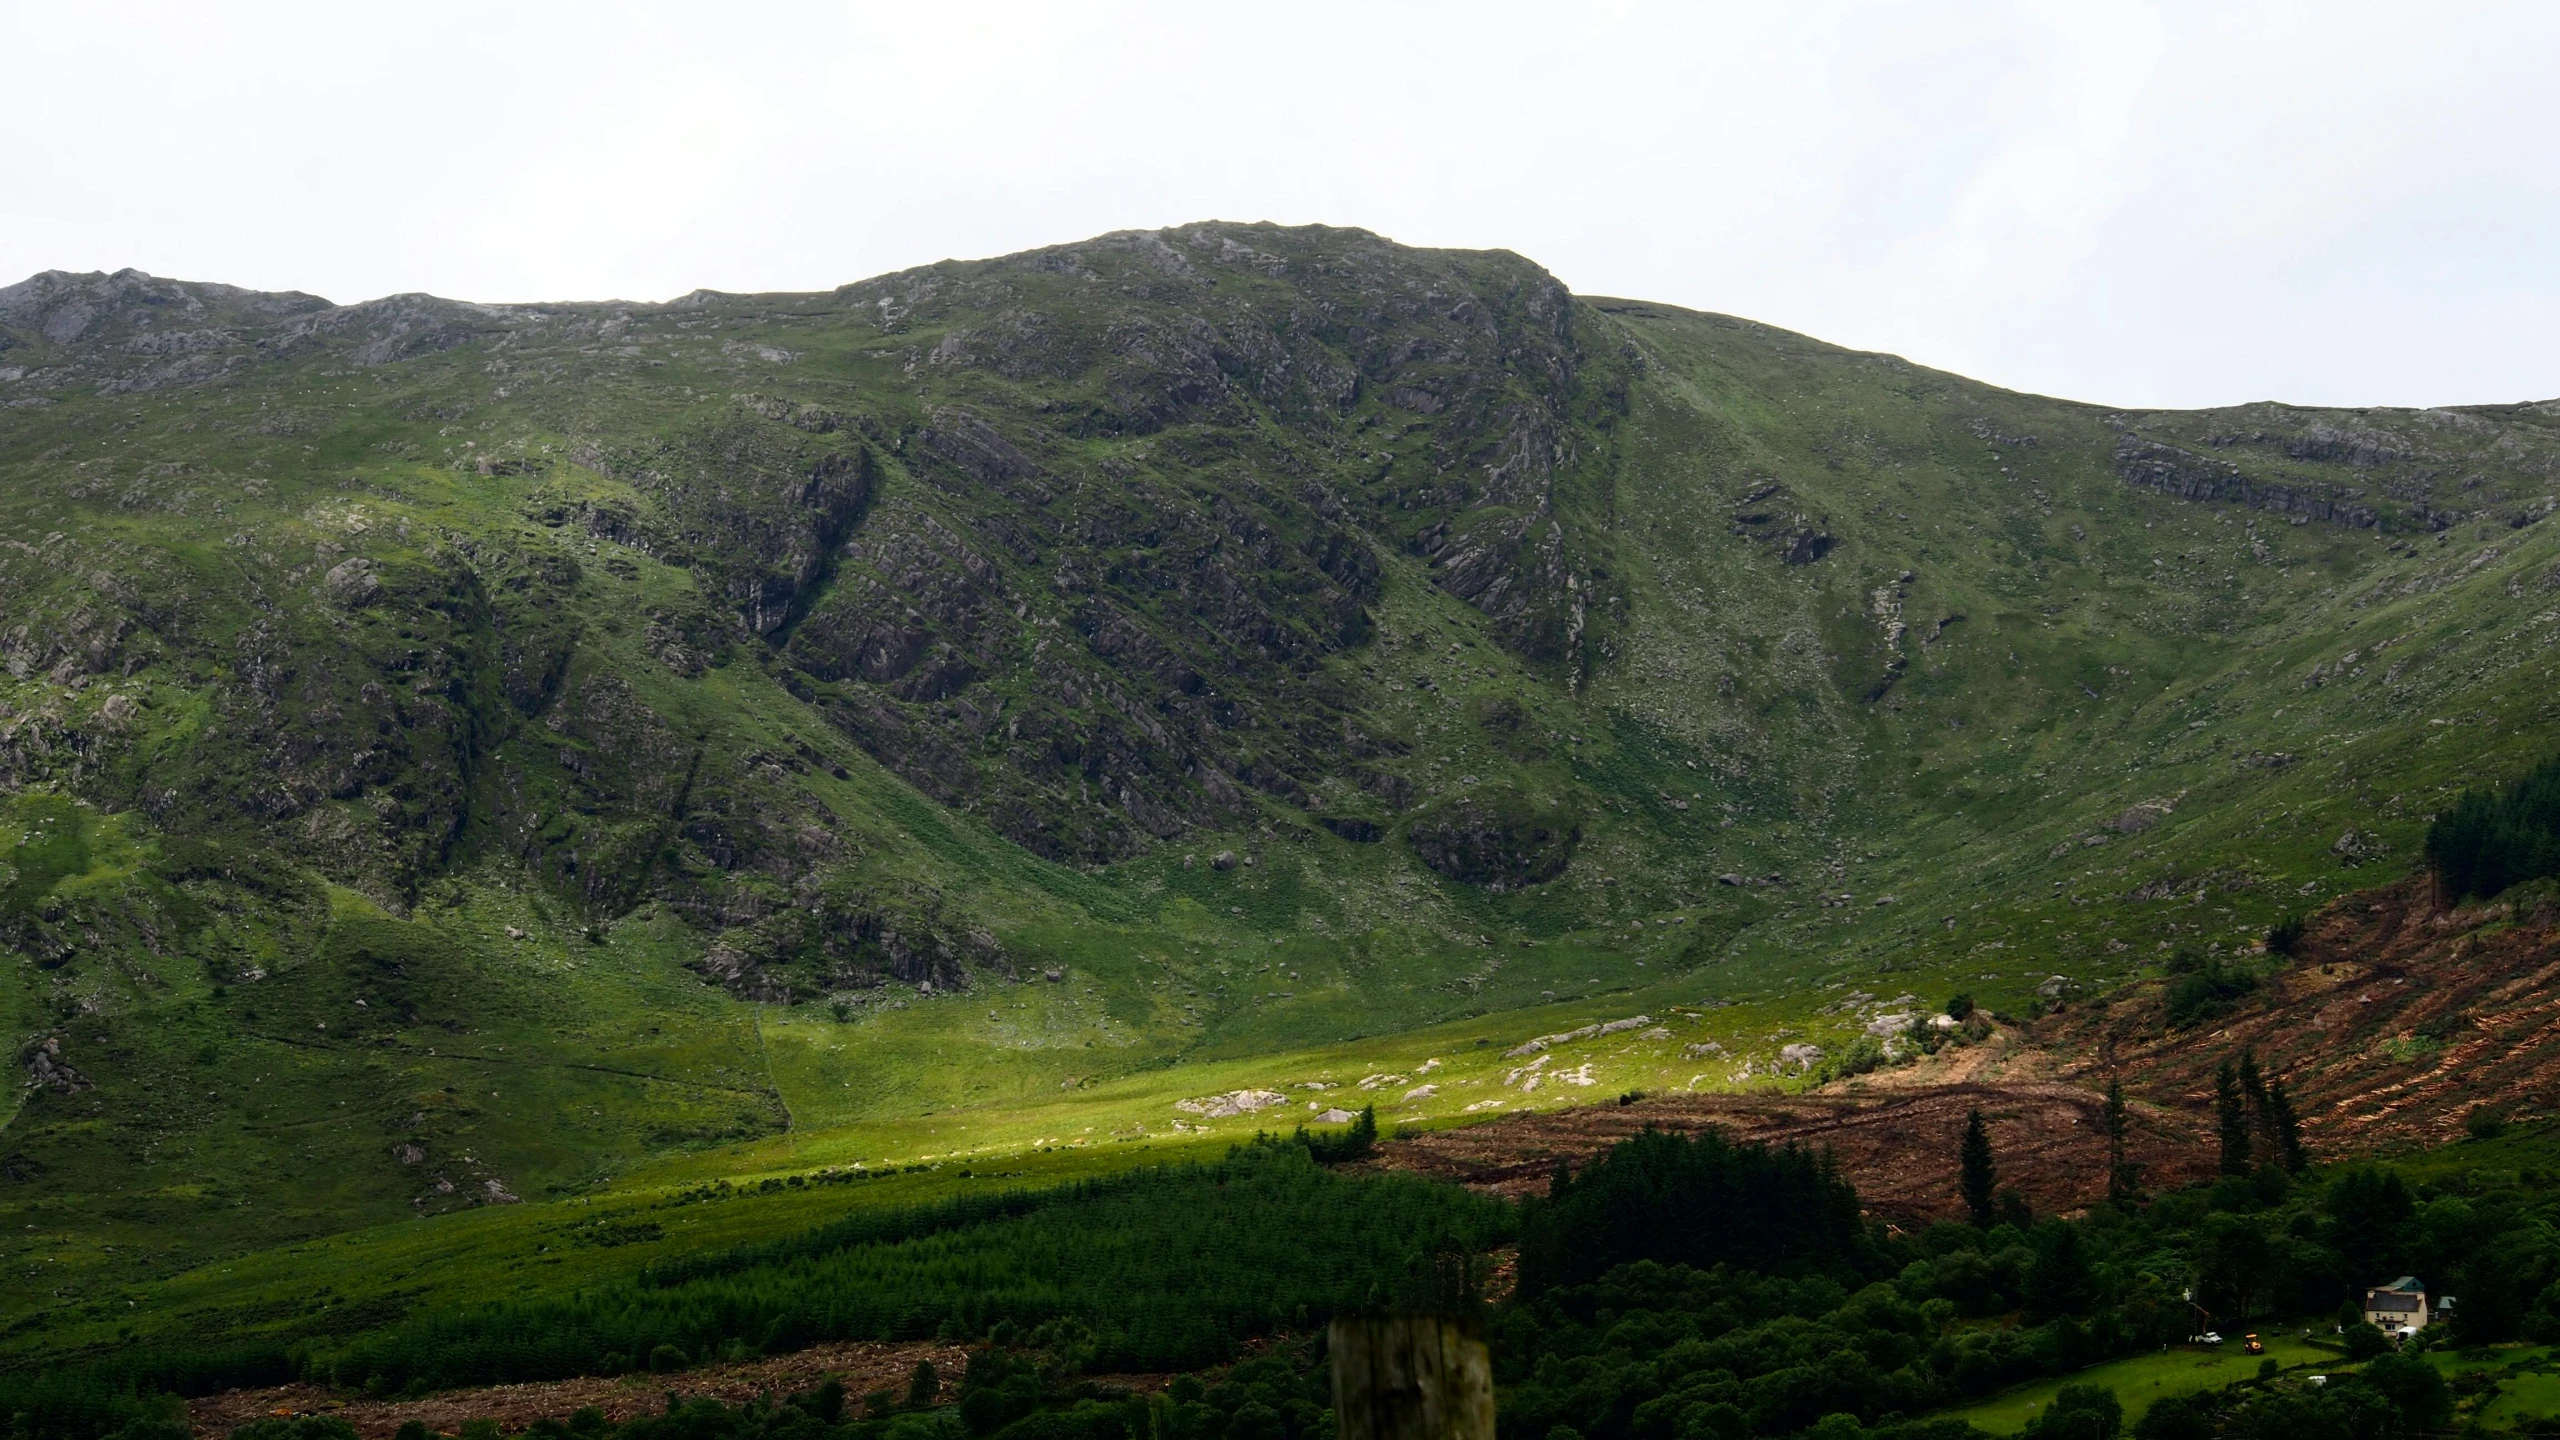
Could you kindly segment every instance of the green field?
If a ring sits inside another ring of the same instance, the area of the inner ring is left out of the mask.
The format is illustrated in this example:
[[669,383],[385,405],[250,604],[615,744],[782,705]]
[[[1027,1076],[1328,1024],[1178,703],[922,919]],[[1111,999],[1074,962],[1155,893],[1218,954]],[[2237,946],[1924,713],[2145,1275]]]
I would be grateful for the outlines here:
[[2497,1392],[2474,1412],[2480,1424],[2495,1429],[2520,1429],[2527,1422],[2560,1416],[2560,1369],[2555,1369],[2553,1355],[2547,1349],[2498,1358],[2506,1362],[2496,1375]]
[[2214,1348],[2181,1346],[2155,1355],[2136,1356],[2099,1365],[2071,1375],[2020,1386],[1978,1403],[1948,1413],[1995,1434],[2016,1434],[2066,1384],[2099,1385],[2116,1392],[2129,1425],[2159,1399],[2215,1389],[2258,1376],[2263,1360],[2273,1357],[2284,1372],[2323,1373],[2331,1366],[2347,1369],[2338,1351],[2315,1346],[2271,1328],[2260,1332],[2266,1346],[2265,1356],[2246,1356],[2236,1335]]
[[[1983,1402],[1946,1413],[1996,1434],[2016,1434],[2065,1384],[2102,1385],[2118,1395],[2128,1426],[2160,1399],[2209,1391],[2257,1378],[2263,1358],[2277,1359],[2283,1379],[2297,1382],[2311,1374],[2345,1375],[2356,1370],[2333,1348],[2313,1345],[2273,1329],[2264,1332],[2266,1357],[2245,1357],[2236,1338],[2209,1352],[2185,1348],[2098,1365],[2072,1375],[2020,1386]],[[2560,1376],[2548,1347],[2508,1346],[2482,1351],[2431,1350],[2425,1357],[2449,1377],[2484,1376],[2494,1379],[2495,1392],[2468,1412],[2468,1418],[2492,1430],[2514,1430],[2529,1422],[2560,1416]]]

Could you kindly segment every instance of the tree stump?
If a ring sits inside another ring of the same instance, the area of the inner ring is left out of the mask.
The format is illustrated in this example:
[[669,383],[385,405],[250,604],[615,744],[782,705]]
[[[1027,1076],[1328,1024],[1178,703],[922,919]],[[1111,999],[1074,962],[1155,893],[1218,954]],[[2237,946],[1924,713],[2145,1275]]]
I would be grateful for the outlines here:
[[1450,1317],[1422,1312],[1337,1317],[1328,1329],[1335,1416],[1340,1440],[1492,1440],[1495,1434],[1493,1392],[1488,1347],[1469,1324]]

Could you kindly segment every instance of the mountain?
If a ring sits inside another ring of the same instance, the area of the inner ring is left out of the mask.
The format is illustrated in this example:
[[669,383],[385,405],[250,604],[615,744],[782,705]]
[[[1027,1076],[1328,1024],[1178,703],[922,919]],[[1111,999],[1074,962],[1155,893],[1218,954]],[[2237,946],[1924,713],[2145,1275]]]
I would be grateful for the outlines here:
[[1574,294],[1517,255],[1408,249],[1358,230],[1203,224],[933,266],[808,295],[693,294],[667,304],[474,305],[409,294],[352,306],[137,274],[43,274],[0,291],[0,996],[26,1079],[0,1139],[0,1289],[65,1299],[305,1237],[456,1210],[722,1177],[1234,1135],[1351,1095],[1420,1123],[1638,1087],[1723,1088],[1874,1062],[1859,1040],[1960,990],[2019,1013],[2103,993],[2185,948],[2250,953],[2272,919],[2402,871],[2443,798],[2551,749],[2560,403],[2443,409],[2128,411],[2022,395],[1727,317]]

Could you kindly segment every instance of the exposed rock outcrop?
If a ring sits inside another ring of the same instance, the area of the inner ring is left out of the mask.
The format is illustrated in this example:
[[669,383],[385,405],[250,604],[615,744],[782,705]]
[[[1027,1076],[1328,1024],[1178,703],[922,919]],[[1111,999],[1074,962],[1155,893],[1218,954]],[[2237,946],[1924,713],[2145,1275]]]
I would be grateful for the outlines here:
[[49,1036],[27,1050],[24,1063],[28,1074],[28,1084],[66,1095],[90,1089],[92,1083],[63,1057],[59,1037]]
[[2345,486],[2296,485],[2266,481],[2247,475],[2236,463],[2218,460],[2129,433],[2121,437],[2112,456],[2113,467],[2124,484],[2190,501],[2229,504],[2292,515],[2353,528],[2372,528],[2378,523],[2378,512]]

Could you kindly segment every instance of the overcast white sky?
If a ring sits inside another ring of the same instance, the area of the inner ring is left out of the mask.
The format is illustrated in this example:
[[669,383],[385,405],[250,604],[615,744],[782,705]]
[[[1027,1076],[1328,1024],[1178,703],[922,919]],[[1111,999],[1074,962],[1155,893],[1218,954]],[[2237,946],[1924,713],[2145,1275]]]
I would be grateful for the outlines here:
[[408,289],[473,299],[664,298],[692,289],[816,289],[923,262],[1205,218],[1360,225],[1412,244],[1515,249],[1576,288],[1735,313],[2021,388],[2125,405],[2448,403],[2560,397],[2560,4],[1937,4],[1045,3],[251,5],[0,1],[0,280],[47,268],[142,270],[355,300]]

